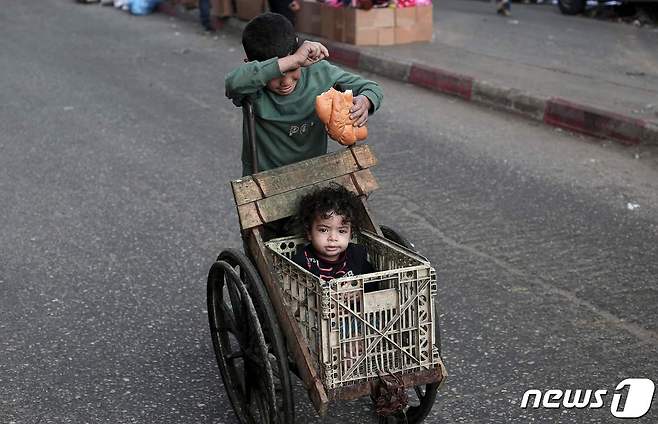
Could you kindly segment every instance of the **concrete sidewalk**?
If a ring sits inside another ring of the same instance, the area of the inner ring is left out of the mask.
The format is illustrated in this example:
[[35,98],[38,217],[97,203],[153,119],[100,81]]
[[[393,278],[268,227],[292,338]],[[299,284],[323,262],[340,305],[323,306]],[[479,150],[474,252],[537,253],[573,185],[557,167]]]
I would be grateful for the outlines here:
[[[471,99],[517,110],[554,124],[562,122],[568,128],[632,143],[651,141],[639,132],[639,126],[655,127],[658,123],[658,30],[579,17],[564,16],[553,6],[514,4],[511,18],[497,17],[492,3],[466,0],[436,0],[435,5],[435,34],[432,43],[401,46],[360,48],[362,53],[380,55],[441,70],[459,76],[467,88],[469,77],[473,79]],[[595,111],[599,108],[603,113],[597,120]],[[550,101],[551,97],[565,101]]]
[[[629,144],[658,144],[658,29],[563,15],[554,6],[513,4],[512,16],[507,18],[498,16],[492,3],[474,0],[434,0],[434,38],[432,42],[397,46],[359,47],[324,40],[329,47],[332,60],[354,68],[375,73],[522,115],[570,130]],[[231,19],[227,26],[234,29],[241,29],[245,23]],[[169,8],[160,8],[165,12],[178,15],[191,13]]]

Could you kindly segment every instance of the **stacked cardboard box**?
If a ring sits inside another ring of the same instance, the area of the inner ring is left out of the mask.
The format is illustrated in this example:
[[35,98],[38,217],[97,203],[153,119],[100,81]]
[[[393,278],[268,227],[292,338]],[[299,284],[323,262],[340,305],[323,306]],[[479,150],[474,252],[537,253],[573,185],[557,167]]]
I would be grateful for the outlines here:
[[233,15],[233,6],[231,0],[211,0],[211,16],[219,18],[228,17]]
[[297,30],[304,33],[321,36],[328,39],[358,45],[386,45],[401,44],[431,40],[433,31],[432,10],[432,5],[403,8],[375,8],[368,10],[364,10],[352,8],[333,8],[312,0],[305,0],[297,17]]
[[352,8],[335,9],[342,14],[343,20],[342,24],[344,28],[340,38],[336,38],[337,40],[358,45],[391,45],[395,44],[395,9],[389,8],[374,8],[368,11]]
[[301,7],[296,16],[296,29],[298,32],[315,35],[319,35],[321,26],[321,14],[320,10],[321,4],[316,1],[310,1],[306,0],[306,1],[301,2]]
[[254,17],[266,11],[266,0],[235,0],[236,13],[237,17],[242,20],[250,20]]
[[404,8],[395,8],[395,44],[402,44],[416,42],[426,42],[432,40],[433,28],[433,8],[431,4],[426,6],[419,6]]

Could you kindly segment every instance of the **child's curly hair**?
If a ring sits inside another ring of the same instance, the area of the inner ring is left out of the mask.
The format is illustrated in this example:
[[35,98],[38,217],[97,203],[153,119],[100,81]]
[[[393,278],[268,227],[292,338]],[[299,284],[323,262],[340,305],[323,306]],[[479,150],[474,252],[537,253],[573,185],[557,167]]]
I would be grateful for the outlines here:
[[337,215],[343,216],[344,222],[349,222],[353,232],[358,231],[362,228],[365,218],[363,213],[358,195],[348,190],[340,184],[332,183],[329,186],[317,188],[311,192],[303,196],[299,202],[297,219],[302,226],[305,232],[309,232],[316,217],[329,218],[332,212]]

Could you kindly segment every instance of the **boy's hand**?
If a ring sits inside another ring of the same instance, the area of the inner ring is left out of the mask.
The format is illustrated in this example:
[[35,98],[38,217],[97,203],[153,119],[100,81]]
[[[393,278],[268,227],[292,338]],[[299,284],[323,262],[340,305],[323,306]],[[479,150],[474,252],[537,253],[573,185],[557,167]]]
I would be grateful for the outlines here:
[[288,8],[291,10],[295,12],[299,11],[301,8],[299,3],[297,0],[293,0],[289,3]]
[[329,57],[329,53],[326,47],[320,43],[316,42],[309,41],[305,41],[297,50],[294,54],[296,58],[298,66],[302,67],[306,67],[311,65],[325,58]]
[[367,122],[369,111],[371,104],[370,100],[364,95],[359,95],[353,98],[353,106],[350,110],[350,119],[354,121],[354,126],[362,127]]

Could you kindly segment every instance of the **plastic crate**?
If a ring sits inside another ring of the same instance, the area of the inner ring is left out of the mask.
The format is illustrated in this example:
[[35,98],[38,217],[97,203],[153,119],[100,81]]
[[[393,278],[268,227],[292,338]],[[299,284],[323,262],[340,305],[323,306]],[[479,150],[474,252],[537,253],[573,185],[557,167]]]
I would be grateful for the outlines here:
[[[298,245],[306,243],[305,238],[295,237],[278,238],[265,243],[271,253],[273,268],[287,307],[291,310],[310,349],[326,388],[330,389],[359,383],[378,376],[379,372],[404,373],[434,368],[441,362],[435,340],[434,325],[435,314],[434,301],[437,291],[435,271],[426,259],[398,245],[371,233],[364,232],[356,235],[354,241],[367,247],[369,260],[378,272],[324,282],[290,260]],[[370,286],[368,292],[364,292],[365,286]]]

